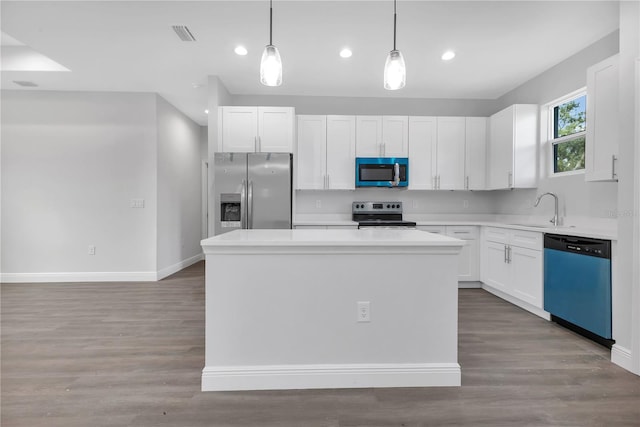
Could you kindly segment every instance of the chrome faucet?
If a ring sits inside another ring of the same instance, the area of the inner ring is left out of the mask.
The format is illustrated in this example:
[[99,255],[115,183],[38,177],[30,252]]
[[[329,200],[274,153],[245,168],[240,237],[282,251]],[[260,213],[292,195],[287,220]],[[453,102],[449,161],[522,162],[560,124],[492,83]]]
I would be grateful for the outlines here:
[[549,222],[553,223],[554,227],[557,227],[559,223],[558,208],[558,199],[557,195],[551,192],[546,192],[537,197],[536,201],[535,202],[534,207],[537,207],[541,200],[543,196],[548,195],[552,196],[553,197],[555,202],[554,211],[554,217]]

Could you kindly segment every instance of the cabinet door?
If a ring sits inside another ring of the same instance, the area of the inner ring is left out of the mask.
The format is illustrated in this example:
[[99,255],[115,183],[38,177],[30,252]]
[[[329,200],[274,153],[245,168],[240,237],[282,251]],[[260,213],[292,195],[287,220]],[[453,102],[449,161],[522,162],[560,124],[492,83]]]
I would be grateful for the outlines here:
[[511,106],[491,116],[490,121],[489,144],[488,175],[488,189],[503,189],[512,187],[513,177],[513,149],[514,127],[514,107]]
[[408,157],[408,116],[383,116],[382,121],[382,155],[385,157]]
[[459,266],[458,281],[475,281],[479,280],[479,234],[478,227],[474,226],[446,226],[446,236],[457,238],[465,241],[465,245],[462,249],[459,258]]
[[484,247],[485,252],[484,257],[485,266],[483,279],[485,283],[501,291],[509,293],[510,271],[510,265],[506,262],[507,258],[506,247],[504,244],[493,242],[485,242]]
[[437,130],[436,117],[416,117],[409,117],[409,189],[434,189],[435,179],[435,162]]
[[617,179],[615,171],[615,160],[618,150],[618,117],[619,113],[618,98],[618,54],[587,69],[587,123],[585,149],[585,180],[590,181],[604,181]]
[[301,189],[324,189],[326,182],[326,149],[327,127],[327,120],[326,116],[305,115],[297,115],[297,135],[296,178],[296,188]]
[[294,109],[290,107],[258,107],[258,142],[256,151],[268,153],[268,152],[281,153],[293,153],[294,115]]
[[466,124],[465,155],[465,189],[470,190],[482,190],[486,189],[486,152],[487,130],[487,123],[488,119],[485,117],[466,117]]
[[437,120],[437,188],[445,190],[464,189],[464,170],[465,124],[465,117],[438,117]]
[[511,246],[509,260],[511,269],[510,288],[507,292],[511,295],[538,308],[543,308],[543,262],[542,251],[539,251],[515,246]]
[[382,116],[356,116],[356,153],[357,157],[379,157],[383,156],[382,151]]
[[355,165],[356,143],[356,120],[355,116],[327,116],[326,162],[327,188],[334,189],[355,189]]
[[255,152],[257,145],[258,126],[257,107],[220,107],[222,112],[222,123],[220,124],[222,128],[221,143],[220,150],[224,152]]

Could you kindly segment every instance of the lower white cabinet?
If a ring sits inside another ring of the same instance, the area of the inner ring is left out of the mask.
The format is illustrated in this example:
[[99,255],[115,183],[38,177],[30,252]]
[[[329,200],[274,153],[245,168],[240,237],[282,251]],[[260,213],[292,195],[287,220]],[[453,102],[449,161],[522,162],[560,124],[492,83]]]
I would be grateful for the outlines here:
[[464,282],[467,281],[479,281],[479,226],[469,226],[433,225],[431,226],[418,226],[417,228],[420,230],[438,234],[441,234],[460,239],[465,241],[465,245],[463,246],[459,256],[459,266],[458,281]]
[[543,309],[543,264],[542,233],[536,232],[490,227],[486,227],[483,234],[481,251],[482,257],[481,279],[484,284],[517,300],[510,300],[516,304],[520,301],[527,304],[517,304],[526,309],[530,306],[539,309]]

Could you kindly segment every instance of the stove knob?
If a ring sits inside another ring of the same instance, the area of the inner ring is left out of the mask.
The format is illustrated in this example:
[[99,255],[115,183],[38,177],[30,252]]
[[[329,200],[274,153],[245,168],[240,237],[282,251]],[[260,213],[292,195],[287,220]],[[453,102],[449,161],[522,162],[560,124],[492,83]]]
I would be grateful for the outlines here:
[[390,208],[390,205],[388,204],[385,206],[388,208]]

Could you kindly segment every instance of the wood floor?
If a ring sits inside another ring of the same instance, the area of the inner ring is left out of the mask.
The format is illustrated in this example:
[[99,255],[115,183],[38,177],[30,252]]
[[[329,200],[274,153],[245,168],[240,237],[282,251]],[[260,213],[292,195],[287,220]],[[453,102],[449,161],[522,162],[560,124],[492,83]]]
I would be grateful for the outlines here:
[[608,350],[552,323],[546,322],[479,289],[460,290],[459,358],[462,369],[462,387],[244,392],[200,392],[200,377],[204,362],[204,270],[202,262],[158,283],[47,284],[2,284],[1,293],[2,346],[1,351],[1,427],[186,426],[279,426],[370,426],[640,426],[640,378],[610,363]]

